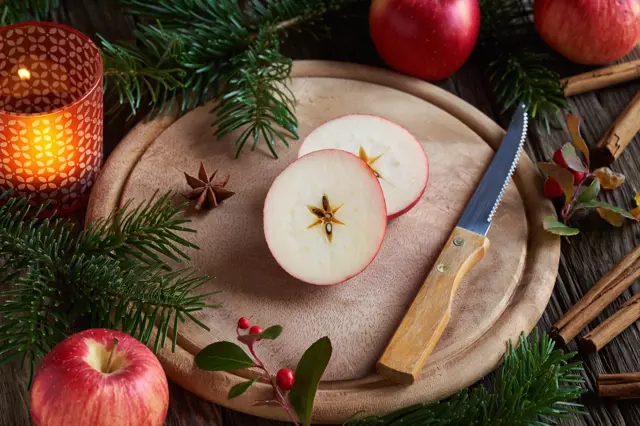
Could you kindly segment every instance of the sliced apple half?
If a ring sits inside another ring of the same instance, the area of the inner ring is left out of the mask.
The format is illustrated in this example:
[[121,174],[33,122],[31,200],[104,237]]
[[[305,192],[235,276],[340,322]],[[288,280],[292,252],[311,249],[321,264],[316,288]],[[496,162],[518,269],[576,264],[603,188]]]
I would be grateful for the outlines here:
[[405,213],[418,203],[427,186],[429,170],[427,156],[420,142],[408,131],[400,125],[379,116],[362,114],[351,114],[331,120],[314,129],[304,140],[299,151],[299,156],[303,156],[311,152],[327,149],[337,149],[350,152],[358,156],[369,165],[379,179],[385,197],[389,219],[397,217]]
[[344,151],[331,149],[311,153],[298,159],[291,164],[276,178],[267,194],[264,207],[264,230],[267,243],[273,256],[286,272],[304,282],[317,285],[330,285],[343,282],[363,271],[371,262],[379,251],[386,230],[387,216],[383,193],[377,178],[367,164],[354,155]]

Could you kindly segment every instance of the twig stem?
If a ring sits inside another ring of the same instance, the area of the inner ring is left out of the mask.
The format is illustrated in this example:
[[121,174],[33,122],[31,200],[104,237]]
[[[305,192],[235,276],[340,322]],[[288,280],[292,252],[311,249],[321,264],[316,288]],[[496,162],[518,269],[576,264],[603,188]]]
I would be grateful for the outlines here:
[[265,375],[272,387],[276,400],[281,407],[288,415],[292,421],[295,426],[300,426],[292,410],[288,405],[287,400],[278,387],[274,376],[272,376],[261,359],[258,356],[255,351],[254,344],[255,342],[252,341],[247,345],[251,354],[254,358],[257,363],[259,368],[263,370]]
[[107,363],[105,374],[109,374],[113,371],[111,371],[113,360],[114,355],[116,351],[117,346],[119,342],[118,338],[114,338],[113,341],[113,345],[111,349]]

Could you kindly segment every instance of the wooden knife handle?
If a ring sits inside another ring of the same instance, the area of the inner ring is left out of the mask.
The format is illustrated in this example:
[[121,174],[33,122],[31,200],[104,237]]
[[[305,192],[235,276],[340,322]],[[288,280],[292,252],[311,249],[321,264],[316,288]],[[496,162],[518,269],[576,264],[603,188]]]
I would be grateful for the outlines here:
[[381,375],[401,384],[412,384],[422,369],[448,323],[455,293],[463,277],[484,255],[489,246],[489,240],[485,237],[462,228],[456,227],[447,242],[406,314],[377,364],[377,371]]

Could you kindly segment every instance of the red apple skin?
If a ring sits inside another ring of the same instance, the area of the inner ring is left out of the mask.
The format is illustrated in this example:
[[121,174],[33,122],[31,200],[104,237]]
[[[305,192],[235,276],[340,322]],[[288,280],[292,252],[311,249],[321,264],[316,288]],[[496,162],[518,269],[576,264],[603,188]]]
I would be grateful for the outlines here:
[[430,81],[436,81],[448,77],[458,70],[467,60],[472,52],[478,37],[480,26],[480,10],[478,0],[373,0],[369,13],[370,34],[378,53],[387,65],[401,72]]
[[[159,361],[149,349],[131,336],[117,331],[104,329],[91,329],[73,335],[56,345],[43,361],[35,376],[30,395],[31,416],[34,426],[88,425],[93,426],[159,426],[163,424],[168,410],[169,394],[166,376]],[[124,358],[128,364],[112,374],[105,374],[92,367],[85,359],[90,353],[88,343],[96,342],[109,350],[113,347],[114,338],[119,339],[115,354]]]
[[[426,164],[427,174],[427,178],[421,191],[417,198],[410,204],[405,208],[395,213],[388,215],[388,221],[395,219],[403,215],[408,212],[414,207],[418,204],[427,188],[430,175],[430,167],[428,158],[425,151],[424,154],[424,160]],[[348,114],[351,115],[369,115],[389,121],[383,117],[371,114],[358,113],[360,114]],[[397,123],[392,123],[397,126],[402,127],[407,133],[411,134],[407,129]],[[423,149],[418,140],[412,135],[412,137],[418,145],[420,145],[421,150]],[[348,115],[344,115],[334,118],[337,119]],[[324,124],[335,119],[331,119],[322,124]],[[302,144],[299,149],[299,152],[302,151]],[[309,135],[309,136],[313,133],[314,129]]]
[[640,38],[640,0],[534,0],[534,21],[536,29],[543,40],[552,48],[573,62],[590,65],[605,64],[612,62],[621,58],[632,50]]
[[[414,207],[416,206],[421,199],[426,189],[427,185],[426,182],[419,197],[404,209],[394,214],[388,216],[389,221],[397,218],[403,215],[408,212]],[[427,180],[428,182],[428,178],[427,176]]]

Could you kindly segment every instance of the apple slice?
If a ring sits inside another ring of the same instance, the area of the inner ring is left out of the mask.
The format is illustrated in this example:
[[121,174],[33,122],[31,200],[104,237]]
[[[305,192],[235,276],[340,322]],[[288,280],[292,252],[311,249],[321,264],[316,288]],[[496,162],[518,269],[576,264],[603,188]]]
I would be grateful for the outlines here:
[[383,193],[377,178],[367,164],[354,155],[345,151],[330,149],[311,153],[298,159],[288,166],[274,181],[266,197],[264,208],[264,230],[267,243],[272,254],[285,271],[299,280],[316,285],[330,285],[343,282],[363,271],[375,257],[379,250],[386,230],[387,216]]
[[427,185],[429,170],[427,157],[419,141],[408,131],[399,125],[381,117],[363,114],[351,114],[334,119],[323,124],[312,131],[303,142],[299,151],[299,157],[315,151],[326,149],[340,149],[357,155],[369,165],[379,179],[385,197],[389,219],[395,218],[405,213],[418,203]]

